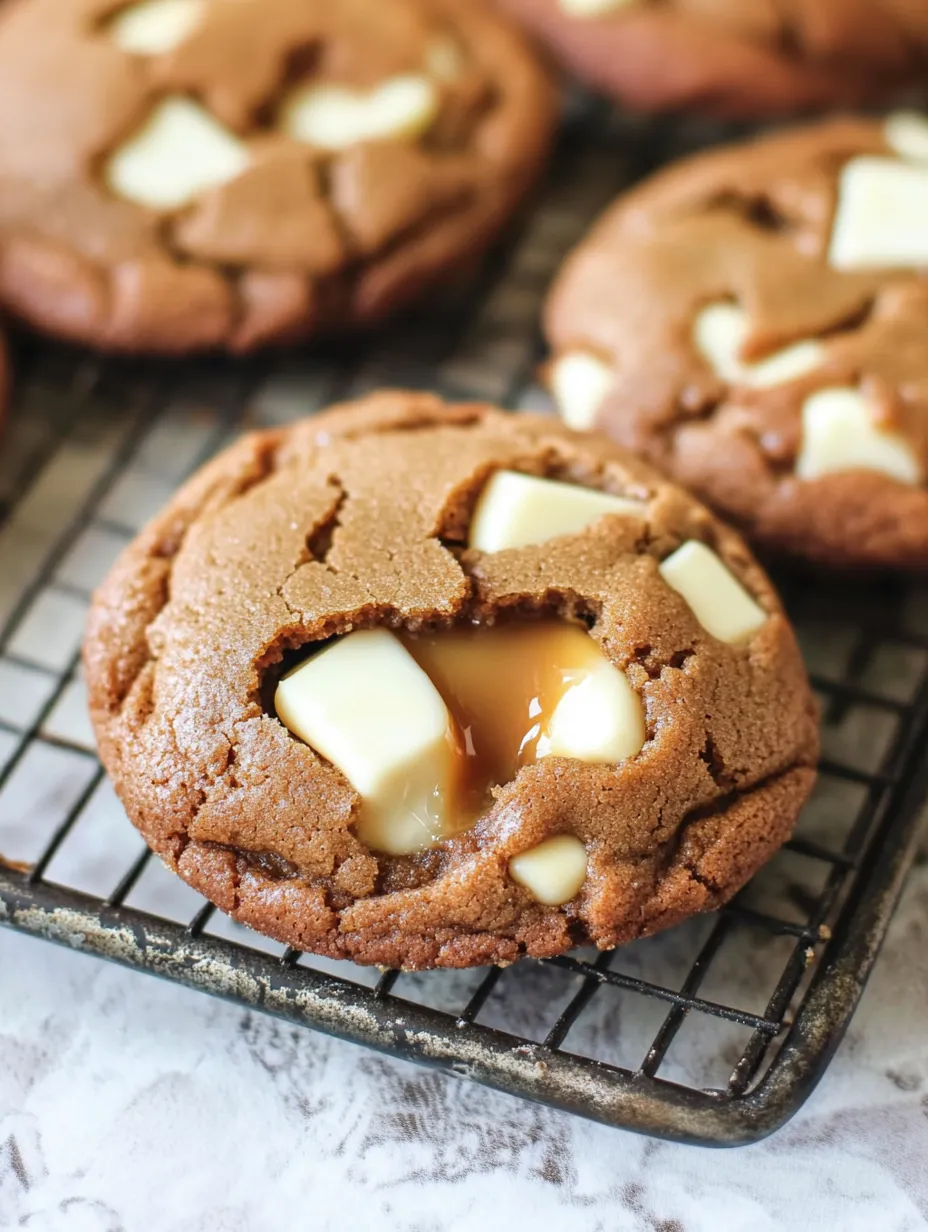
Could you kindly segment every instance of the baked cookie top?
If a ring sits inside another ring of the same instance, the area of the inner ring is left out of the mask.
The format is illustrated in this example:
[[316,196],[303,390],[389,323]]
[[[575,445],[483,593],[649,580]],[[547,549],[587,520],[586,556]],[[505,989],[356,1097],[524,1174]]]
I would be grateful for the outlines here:
[[550,47],[558,58],[580,77],[638,110],[655,111],[691,108],[733,117],[757,117],[832,106],[851,106],[867,100],[893,97],[904,84],[923,81],[928,57],[928,8],[919,0],[723,0],[496,0],[497,6],[519,20]]
[[[586,941],[606,948],[724,902],[786,838],[813,781],[818,743],[814,705],[794,637],[770,583],[737,537],[688,496],[603,438],[572,432],[548,418],[510,415],[480,405],[447,406],[429,395],[387,392],[284,429],[247,436],[195,476],[127,550],[94,599],[85,646],[86,675],[101,756],[132,819],[168,865],[232,916],[300,949],[406,968],[473,965],[557,953]],[[534,727],[511,746],[509,772],[486,775],[501,747],[481,748],[488,730],[514,735],[507,708],[520,689]],[[423,781],[438,809],[412,839],[407,825]],[[554,701],[536,681],[564,666]],[[484,775],[461,789],[464,762]],[[406,758],[396,810],[397,758]]]
[[238,350],[373,322],[398,308],[446,272],[451,273],[489,243],[541,167],[555,120],[551,85],[520,39],[500,18],[464,0],[80,0],[14,0],[0,8],[0,261],[0,302],[35,326],[108,349],[171,352],[220,347]]
[[654,177],[611,208],[567,261],[546,304],[547,332],[555,357],[548,374],[561,411],[574,427],[597,425],[692,488],[763,544],[829,565],[928,568],[928,322],[928,121],[901,112],[885,121],[839,120],[700,155]]

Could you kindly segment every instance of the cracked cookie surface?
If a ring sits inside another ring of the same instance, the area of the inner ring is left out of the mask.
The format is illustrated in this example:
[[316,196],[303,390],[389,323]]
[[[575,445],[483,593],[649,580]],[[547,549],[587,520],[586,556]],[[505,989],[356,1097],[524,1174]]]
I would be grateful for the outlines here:
[[560,410],[576,426],[596,426],[678,479],[765,547],[840,568],[928,569],[928,287],[920,245],[928,192],[927,123],[923,116],[897,115],[887,121],[837,120],[702,154],[671,168],[619,199],[566,261],[546,304],[546,331],[554,357],[549,371]]
[[556,57],[583,80],[641,111],[665,111],[694,108],[720,116],[750,118],[895,98],[903,86],[923,81],[928,58],[928,9],[918,0],[724,0],[495,0],[496,6],[518,20],[551,49]]
[[[100,753],[133,822],[166,863],[235,918],[302,950],[403,968],[476,965],[558,953],[585,942],[608,948],[724,902],[787,839],[813,781],[817,747],[815,708],[795,641],[774,591],[739,539],[691,498],[604,439],[572,433],[549,419],[508,414],[480,405],[447,406],[431,396],[389,392],[291,426],[246,437],[196,475],[126,551],[94,599],[85,646],[86,673]],[[526,766],[499,788],[473,827],[413,856],[388,856],[366,849],[354,832],[361,800],[342,774],[286,729],[273,712],[274,688],[294,651],[355,629],[377,627],[420,631],[537,617],[579,620],[641,698],[647,737],[639,753],[618,764],[595,765],[555,756]],[[582,532],[492,554],[466,548],[476,498],[492,474],[507,469],[569,481],[643,502],[640,516],[602,518]],[[710,546],[768,615],[749,641],[735,646],[712,637],[659,572],[659,563],[694,538]],[[556,835],[574,835],[588,850],[588,872],[581,891],[563,907],[544,906],[509,875],[509,860]]]
[[466,266],[490,244],[535,179],[543,163],[555,120],[551,85],[516,31],[469,0],[295,0],[15,0],[0,13],[0,257],[0,304],[38,329],[105,349],[169,353],[214,348],[239,351],[375,323]]

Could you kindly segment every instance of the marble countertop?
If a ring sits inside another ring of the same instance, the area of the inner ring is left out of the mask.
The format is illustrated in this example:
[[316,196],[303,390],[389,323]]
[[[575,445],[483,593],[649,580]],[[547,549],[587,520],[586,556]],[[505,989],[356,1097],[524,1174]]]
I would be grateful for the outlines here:
[[0,928],[0,1228],[47,1232],[270,1232],[281,1228],[456,1232],[534,1227],[562,1232],[764,1232],[768,1229],[839,1229],[843,1232],[910,1232],[928,1225],[928,859],[915,868],[859,1012],[828,1074],[802,1112],[780,1132],[759,1145],[726,1152],[684,1147],[622,1133],[420,1069]]

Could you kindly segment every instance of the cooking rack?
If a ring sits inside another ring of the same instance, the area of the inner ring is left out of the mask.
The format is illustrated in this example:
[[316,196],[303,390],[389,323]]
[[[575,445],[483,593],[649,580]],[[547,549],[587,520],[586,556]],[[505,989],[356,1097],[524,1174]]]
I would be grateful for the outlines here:
[[861,995],[912,859],[928,781],[928,587],[888,582],[842,583],[791,576],[780,579],[823,704],[825,750],[819,787],[788,847],[726,909],[609,954],[583,954],[462,973],[374,971],[286,950],[229,921],[151,858],[117,804],[96,758],[84,708],[77,643],[90,592],[117,552],[185,475],[246,427],[284,422],[384,383],[436,388],[450,396],[489,398],[517,410],[547,405],[532,376],[542,351],[536,328],[541,297],[561,259],[612,195],[656,164],[719,133],[692,125],[636,123],[585,103],[571,106],[549,180],[534,208],[467,286],[447,288],[440,303],[365,343],[241,362],[140,363],[102,360],[25,337],[14,342],[17,381],[11,423],[0,447],[0,852],[0,923],[469,1079],[627,1129],[695,1143],[731,1145],[757,1140],[782,1124],[801,1106],[826,1068]]

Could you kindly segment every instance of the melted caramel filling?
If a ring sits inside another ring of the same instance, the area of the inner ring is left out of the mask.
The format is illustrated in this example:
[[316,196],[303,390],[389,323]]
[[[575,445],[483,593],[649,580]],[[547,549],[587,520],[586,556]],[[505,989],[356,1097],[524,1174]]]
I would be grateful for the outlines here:
[[522,767],[549,756],[613,765],[637,754],[646,739],[644,709],[625,674],[610,663],[584,626],[550,619],[415,635],[379,629],[360,630],[336,640],[280,678],[275,694],[276,716],[297,736],[340,770],[360,795],[362,804],[357,821],[357,836],[371,849],[400,855],[418,852],[472,825],[491,800],[493,787],[510,782]]
[[456,745],[455,771],[445,836],[470,827],[489,802],[492,788],[511,781],[521,767],[536,762],[539,741],[562,697],[604,662],[602,652],[583,626],[548,620],[490,627],[472,627],[421,635],[399,634],[403,644],[436,687],[451,714]]

